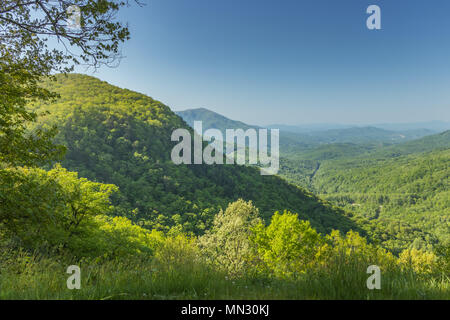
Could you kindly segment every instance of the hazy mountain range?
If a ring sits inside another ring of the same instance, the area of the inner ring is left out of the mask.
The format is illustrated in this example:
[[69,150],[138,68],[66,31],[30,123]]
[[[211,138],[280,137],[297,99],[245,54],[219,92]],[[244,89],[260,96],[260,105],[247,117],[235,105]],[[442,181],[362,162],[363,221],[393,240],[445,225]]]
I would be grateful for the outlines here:
[[[439,121],[433,121],[431,122],[400,124],[385,124],[366,126],[353,126],[341,124],[315,124],[298,126],[284,125],[270,125],[265,127],[280,129],[280,144],[282,148],[291,148],[307,149],[320,144],[339,143],[377,143],[392,144],[420,138],[429,135],[450,129],[450,123]],[[257,129],[262,127],[233,120],[205,108],[199,108],[176,112],[188,125],[193,126],[194,121],[202,121],[204,130],[212,128],[219,129],[224,133],[226,129],[235,129],[239,128],[246,129],[253,128]]]

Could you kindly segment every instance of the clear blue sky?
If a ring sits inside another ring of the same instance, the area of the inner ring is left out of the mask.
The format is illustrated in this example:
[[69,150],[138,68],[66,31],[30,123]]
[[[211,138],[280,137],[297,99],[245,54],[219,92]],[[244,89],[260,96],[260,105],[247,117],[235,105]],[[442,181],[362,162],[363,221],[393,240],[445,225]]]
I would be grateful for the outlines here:
[[[361,124],[385,122],[409,122],[431,120],[450,120],[450,1],[446,0],[261,0],[146,0],[147,5],[142,8],[134,6],[121,12],[120,19],[129,23],[133,38],[123,46],[123,53],[126,57],[117,69],[102,68],[95,76],[116,85],[144,93],[167,104],[174,110],[205,107],[231,118],[258,125],[274,123],[294,124],[327,122]],[[382,12],[382,30],[372,31],[366,28],[366,8],[372,4],[380,5]]]

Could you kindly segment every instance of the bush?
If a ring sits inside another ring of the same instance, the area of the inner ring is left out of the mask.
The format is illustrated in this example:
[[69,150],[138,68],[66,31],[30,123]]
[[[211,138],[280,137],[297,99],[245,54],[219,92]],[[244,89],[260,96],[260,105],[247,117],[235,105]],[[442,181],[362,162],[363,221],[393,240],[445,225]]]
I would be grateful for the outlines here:
[[282,215],[277,212],[273,215],[270,225],[266,227],[261,223],[253,229],[252,241],[256,245],[259,256],[270,272],[277,277],[295,277],[304,272],[313,262],[320,247],[323,243],[321,236],[311,227],[309,221],[300,221],[297,215],[286,211]]

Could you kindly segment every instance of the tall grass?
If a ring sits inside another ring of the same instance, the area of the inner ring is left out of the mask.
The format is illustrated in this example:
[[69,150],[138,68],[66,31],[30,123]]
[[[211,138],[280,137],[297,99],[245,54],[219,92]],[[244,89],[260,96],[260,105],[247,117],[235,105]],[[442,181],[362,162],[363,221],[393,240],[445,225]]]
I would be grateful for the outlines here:
[[[226,274],[211,268],[199,261],[175,261],[170,264],[154,259],[123,261],[105,261],[101,262],[56,260],[23,255],[12,260],[0,261],[0,299],[450,299],[450,279],[444,276],[426,276],[399,270],[382,271],[381,290],[369,290],[366,286],[366,281],[369,275],[365,273],[365,267],[351,263],[341,263],[335,272],[322,272],[315,270],[299,275],[295,280],[277,279],[262,276],[256,277],[242,277],[230,280]],[[66,285],[67,278],[66,269],[70,264],[78,264],[81,269],[81,290],[69,290]]]

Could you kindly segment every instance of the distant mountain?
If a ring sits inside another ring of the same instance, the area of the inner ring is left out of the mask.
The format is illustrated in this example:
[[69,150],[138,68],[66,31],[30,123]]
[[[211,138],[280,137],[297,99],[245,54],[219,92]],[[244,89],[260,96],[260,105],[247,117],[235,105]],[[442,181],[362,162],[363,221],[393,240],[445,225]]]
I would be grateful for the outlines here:
[[[427,129],[419,129],[399,131],[393,131],[382,129],[375,127],[349,127],[345,125],[327,124],[317,124],[303,127],[280,125],[272,125],[267,128],[280,129],[280,143],[281,153],[303,153],[314,149],[321,145],[337,143],[344,144],[390,144],[399,143],[429,135],[435,133]],[[240,121],[232,120],[224,116],[205,108],[199,108],[175,112],[180,116],[192,127],[195,120],[203,122],[203,130],[213,128],[221,130],[224,135],[226,129],[234,129],[241,128],[245,130],[252,128],[257,129],[261,127],[244,123]],[[325,128],[334,128],[325,130]]]
[[355,127],[351,125],[339,124],[334,124],[330,123],[330,124],[325,123],[321,124],[317,124],[313,124],[295,125],[275,124],[272,124],[265,127],[272,128],[278,128],[281,130],[289,132],[302,134],[306,134],[319,131],[323,131],[337,129],[345,129],[353,127]]
[[425,122],[409,123],[391,123],[377,124],[373,126],[387,130],[398,131],[414,130],[421,129],[426,129],[432,131],[436,133],[442,132],[450,129],[450,122],[440,121],[434,121]]
[[310,136],[320,143],[397,143],[419,138],[428,135],[433,134],[434,132],[426,129],[410,130],[398,132],[386,130],[375,127],[351,127],[353,128],[339,129],[334,129],[325,131],[321,131],[309,133]]
[[240,121],[232,120],[224,116],[212,111],[205,108],[199,108],[195,109],[191,109],[183,111],[175,111],[175,113],[183,119],[189,126],[193,127],[194,121],[202,121],[203,131],[211,128],[218,129],[223,132],[227,129],[238,129],[240,128],[246,130],[250,128],[258,129],[260,127],[246,124]]
[[426,136],[419,139],[412,140],[401,143],[392,144],[374,143],[333,143],[323,144],[301,153],[286,155],[292,160],[314,160],[318,161],[325,160],[331,160],[351,158],[363,159],[369,157],[373,159],[383,159],[407,155],[415,153],[420,153],[438,150],[444,150],[450,148],[450,130],[440,133]]
[[362,125],[352,125],[344,124],[328,123],[293,125],[277,124],[273,124],[266,126],[269,128],[278,128],[281,130],[287,131],[295,133],[311,133],[320,131],[324,131],[338,129],[347,129],[357,127],[374,127],[386,130],[393,131],[405,131],[426,130],[432,133],[437,133],[445,131],[450,129],[450,121],[434,121],[423,122],[405,123],[381,123]]

